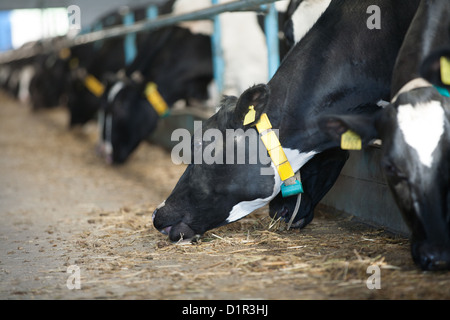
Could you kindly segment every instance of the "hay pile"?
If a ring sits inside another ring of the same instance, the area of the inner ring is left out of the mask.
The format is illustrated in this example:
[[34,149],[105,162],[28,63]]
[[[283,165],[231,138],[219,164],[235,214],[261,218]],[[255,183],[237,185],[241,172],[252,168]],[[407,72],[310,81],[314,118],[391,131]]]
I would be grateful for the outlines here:
[[[448,273],[423,273],[414,266],[410,256],[408,239],[392,235],[381,229],[374,229],[353,221],[351,217],[328,213],[321,208],[310,226],[303,230],[285,231],[283,223],[276,223],[269,218],[266,209],[262,209],[247,218],[230,225],[208,232],[195,244],[173,244],[151,226],[152,207],[130,208],[126,207],[117,212],[92,212],[88,221],[92,226],[92,230],[78,235],[74,245],[79,247],[83,254],[73,262],[83,269],[82,289],[95,291],[98,298],[204,299],[335,299],[441,299],[450,297],[450,277]],[[371,265],[379,266],[381,273],[381,290],[369,290],[365,283],[370,275],[367,269]]]

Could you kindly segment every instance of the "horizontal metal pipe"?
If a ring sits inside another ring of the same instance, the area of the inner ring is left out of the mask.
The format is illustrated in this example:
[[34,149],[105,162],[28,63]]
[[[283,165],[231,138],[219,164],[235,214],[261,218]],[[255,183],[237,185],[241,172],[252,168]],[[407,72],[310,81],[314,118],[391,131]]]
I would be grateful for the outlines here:
[[132,25],[126,26],[118,26],[91,33],[78,36],[73,39],[71,45],[70,42],[67,46],[84,44],[96,41],[125,35],[131,33],[152,30],[176,24],[185,21],[210,19],[212,17],[220,13],[238,11],[244,11],[250,9],[258,9],[259,5],[276,2],[280,0],[243,0],[241,1],[236,1],[223,4],[219,4],[203,9],[178,15],[164,15],[157,19],[140,21]]

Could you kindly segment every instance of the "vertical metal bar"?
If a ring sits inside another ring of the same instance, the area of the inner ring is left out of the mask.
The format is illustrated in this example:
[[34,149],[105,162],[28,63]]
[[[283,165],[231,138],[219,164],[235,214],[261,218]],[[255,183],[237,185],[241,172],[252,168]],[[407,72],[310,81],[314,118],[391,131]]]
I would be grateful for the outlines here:
[[150,20],[158,17],[158,6],[155,5],[151,5],[147,8],[146,13],[146,18]]
[[[224,89],[224,80],[223,78],[225,65],[223,56],[223,52],[221,42],[221,27],[219,17],[219,15],[215,15],[213,19],[214,31],[211,39],[212,41],[213,65],[214,78],[217,88],[219,95],[221,96]],[[215,5],[219,3],[219,0],[211,0],[212,4]]]
[[[126,65],[130,64],[134,59],[137,53],[136,44],[136,33],[130,33],[128,34],[127,34],[124,40],[124,44],[125,62]],[[129,12],[124,16],[123,20],[123,24],[126,25],[131,25],[135,23],[134,14],[133,12]]]
[[277,70],[280,64],[279,44],[278,31],[278,12],[274,3],[265,6],[268,10],[265,19],[265,25],[266,39],[268,51],[268,56],[269,80],[271,79]]
[[[101,39],[93,44],[94,51],[95,50],[99,50],[102,46],[104,42],[103,39]],[[93,27],[93,31],[101,31],[103,28],[103,26],[102,22],[97,22]]]

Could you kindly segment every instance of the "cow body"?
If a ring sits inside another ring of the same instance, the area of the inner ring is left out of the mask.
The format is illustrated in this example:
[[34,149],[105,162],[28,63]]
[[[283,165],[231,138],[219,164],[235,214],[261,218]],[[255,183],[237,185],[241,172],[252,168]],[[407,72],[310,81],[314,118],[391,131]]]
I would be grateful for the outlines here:
[[[251,105],[255,107],[257,119],[266,112],[274,128],[279,128],[279,139],[293,169],[318,182],[305,191],[305,195],[314,201],[324,192],[322,187],[333,184],[347,156],[347,152],[335,149],[333,156],[338,166],[330,166],[327,173],[323,173],[320,153],[330,149],[334,142],[312,124],[318,116],[333,109],[336,113],[372,111],[380,99],[389,97],[391,74],[398,51],[410,22],[417,8],[417,1],[350,1],[334,0],[302,40],[289,52],[275,75],[267,85],[260,85],[250,88],[237,99],[229,97],[222,101],[221,110],[204,124],[203,129],[215,128],[224,132],[228,129],[256,130],[251,125],[243,126],[243,120]],[[191,238],[208,230],[237,220],[268,203],[276,197],[280,190],[281,180],[273,165],[259,163],[252,165],[218,164],[190,164],[169,197],[155,212],[153,218],[154,226],[175,241],[181,238]],[[381,30],[372,31],[366,28],[367,7],[374,4],[379,5],[383,13]],[[314,204],[301,203],[298,219],[312,215]],[[213,144],[221,145],[219,141],[195,141],[192,146],[206,148]],[[246,141],[240,134],[234,140],[238,147]],[[261,169],[272,168],[273,175],[261,175]]]
[[442,95],[428,82],[420,77],[420,73],[431,75],[435,72],[433,64],[429,64],[428,56],[441,48],[449,45],[450,3],[445,0],[430,1],[422,0],[399,54],[393,75],[391,104],[371,117],[348,115],[326,117],[322,123],[324,128],[331,131],[337,140],[343,132],[349,129],[357,132],[365,143],[375,138],[382,138],[382,165],[388,185],[408,227],[411,231],[411,251],[414,262],[424,270],[435,270],[450,269],[450,244],[449,177],[450,109],[450,100]]
[[[105,85],[114,79],[115,74],[126,67],[125,50],[125,36],[121,36],[85,45],[80,48],[75,48],[78,52],[72,55],[71,60],[75,57],[78,61],[78,65],[75,69],[71,70],[70,79],[67,84],[67,88],[68,100],[67,104],[70,112],[70,126],[82,125],[91,120],[96,116],[100,108],[102,95],[98,96],[89,90],[84,84],[85,76],[88,74],[92,75]],[[132,12],[136,21],[145,19],[146,7],[137,7],[129,9],[125,7],[117,10],[100,19],[101,25],[109,27],[122,23],[124,15]],[[141,51],[150,32],[144,32],[136,33],[135,45],[137,52]],[[164,14],[171,12],[174,0],[161,3],[159,7],[159,13]]]
[[192,34],[188,29],[175,26],[173,27],[163,28],[149,34],[136,59],[126,70],[127,78],[118,80],[108,89],[108,93],[105,97],[102,111],[105,120],[101,125],[102,135],[101,144],[99,149],[108,163],[122,164],[135,149],[155,128],[158,120],[162,115],[157,113],[154,104],[145,93],[147,85],[151,82],[156,84],[159,95],[164,99],[167,106],[172,106],[176,101],[184,100],[190,105],[194,101],[204,101],[208,99],[208,86],[213,76],[210,37],[202,34]]

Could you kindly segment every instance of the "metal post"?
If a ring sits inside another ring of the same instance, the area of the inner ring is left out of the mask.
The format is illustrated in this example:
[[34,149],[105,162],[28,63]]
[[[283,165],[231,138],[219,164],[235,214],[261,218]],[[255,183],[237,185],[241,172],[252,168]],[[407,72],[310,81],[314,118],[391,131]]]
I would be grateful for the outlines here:
[[[214,29],[213,34],[211,39],[212,43],[213,63],[213,70],[215,83],[220,97],[224,89],[224,80],[223,78],[225,66],[223,55],[221,36],[221,28],[219,15],[215,15],[213,19],[213,23]],[[219,3],[219,0],[211,0],[212,4],[215,5]]]
[[[131,33],[127,34],[124,40],[124,44],[125,62],[126,65],[130,64],[134,59],[135,58],[137,53],[136,42],[136,33]],[[134,13],[131,11],[125,15],[123,19],[123,23],[125,26],[128,25],[133,25],[135,21],[134,17]]]
[[263,6],[266,7],[268,11],[265,18],[265,24],[266,40],[268,51],[268,67],[269,81],[276,72],[280,64],[280,60],[278,31],[278,12],[274,3]]
[[[93,32],[97,32],[102,31],[103,27],[102,23],[101,22],[97,22],[94,26],[93,28]],[[99,39],[99,41],[93,44],[94,50],[99,50],[103,44],[103,39]]]
[[149,21],[150,20],[154,19],[158,17],[158,6],[154,5],[151,5],[147,8],[146,13],[146,17]]

